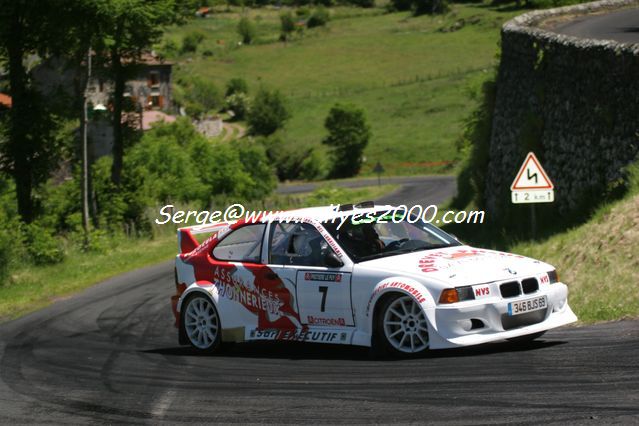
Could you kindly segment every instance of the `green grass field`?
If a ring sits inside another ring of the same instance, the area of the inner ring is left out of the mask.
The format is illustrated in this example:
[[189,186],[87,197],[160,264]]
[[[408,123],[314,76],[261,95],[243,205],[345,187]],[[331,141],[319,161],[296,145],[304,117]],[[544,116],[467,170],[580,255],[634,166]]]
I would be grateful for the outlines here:
[[[448,172],[456,156],[455,143],[461,133],[463,120],[475,106],[468,93],[488,77],[495,64],[501,24],[516,13],[499,11],[479,3],[452,6],[452,11],[444,16],[411,17],[409,13],[386,13],[381,9],[332,8],[333,18],[326,28],[308,29],[288,43],[279,42],[279,11],[269,8],[248,10],[248,14],[258,27],[258,37],[254,45],[238,46],[239,36],[235,30],[240,10],[213,14],[210,18],[194,20],[184,26],[171,28],[165,36],[179,46],[185,34],[195,31],[205,36],[196,53],[180,55],[170,58],[177,62],[176,77],[194,75],[209,79],[222,88],[231,77],[245,78],[254,92],[260,84],[277,89],[287,96],[292,116],[282,135],[286,144],[319,147],[325,133],[323,122],[330,108],[336,103],[353,103],[365,109],[372,131],[372,139],[365,153],[367,161],[362,173],[369,174],[376,161],[381,161],[388,174],[408,174]],[[466,23],[458,31],[442,32],[462,20]]]

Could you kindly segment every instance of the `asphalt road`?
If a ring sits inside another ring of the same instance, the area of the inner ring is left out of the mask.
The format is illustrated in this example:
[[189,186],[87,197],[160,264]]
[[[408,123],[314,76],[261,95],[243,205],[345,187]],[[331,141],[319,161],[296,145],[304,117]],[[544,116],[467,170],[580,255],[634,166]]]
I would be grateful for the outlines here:
[[[453,197],[457,189],[455,176],[447,176],[419,176],[397,177],[381,177],[381,184],[395,184],[400,186],[397,190],[375,201],[392,204],[419,204],[426,206],[433,204],[439,205]],[[282,185],[278,187],[277,192],[281,194],[294,194],[310,192],[320,186],[320,183],[305,183],[301,184]],[[356,188],[370,186],[374,186],[378,184],[378,178],[364,178],[362,179],[356,179],[337,181],[332,182],[333,185],[346,188]],[[365,200],[352,200],[354,202],[367,201]]]
[[[626,321],[579,328],[571,327],[550,332],[540,341],[526,346],[504,343],[455,350],[435,351],[418,360],[382,360],[372,357],[367,348],[294,344],[241,344],[218,356],[199,356],[188,348],[178,346],[168,300],[174,289],[171,261],[113,278],[68,299],[14,321],[0,325],[0,423],[201,423],[434,423],[457,424],[514,423],[639,424],[639,321]],[[405,202],[440,202],[443,190],[455,180],[444,180],[430,187],[411,183],[390,196]]]
[[120,276],[28,316],[0,326],[0,423],[115,423],[130,422],[161,423],[192,422],[253,423],[411,423],[479,424],[513,422],[519,424],[559,423],[590,424],[612,423],[623,424],[639,423],[639,321],[625,321],[586,327],[569,327],[547,333],[542,340],[525,347],[506,342],[456,350],[434,351],[419,360],[381,360],[371,357],[366,348],[291,344],[242,344],[219,356],[197,356],[190,349],[177,346],[168,301],[173,288],[171,262]]
[[584,38],[588,38],[604,40],[614,40],[625,43],[639,43],[639,8],[635,9],[627,9],[615,12],[604,14],[587,15],[576,18],[570,21],[559,24],[553,28],[554,32]]

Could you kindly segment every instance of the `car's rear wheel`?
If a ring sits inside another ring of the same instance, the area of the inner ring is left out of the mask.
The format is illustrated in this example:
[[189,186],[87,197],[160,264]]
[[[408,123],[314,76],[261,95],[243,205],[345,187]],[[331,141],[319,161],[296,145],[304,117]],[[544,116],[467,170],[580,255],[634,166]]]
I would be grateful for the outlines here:
[[376,321],[377,346],[383,352],[395,355],[410,356],[424,353],[429,347],[429,340],[427,319],[421,307],[412,297],[401,294],[395,294],[383,300]]
[[198,294],[192,294],[185,302],[182,312],[182,322],[184,335],[189,343],[195,348],[200,351],[207,352],[213,352],[220,347],[221,339],[221,325],[219,315],[212,301],[204,295]]

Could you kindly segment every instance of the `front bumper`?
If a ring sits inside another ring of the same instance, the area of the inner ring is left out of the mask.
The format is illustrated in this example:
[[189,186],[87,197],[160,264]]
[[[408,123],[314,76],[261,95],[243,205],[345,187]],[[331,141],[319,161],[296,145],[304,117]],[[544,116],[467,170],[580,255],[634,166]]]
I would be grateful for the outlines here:
[[[541,332],[575,322],[577,318],[567,303],[567,286],[561,282],[545,286],[542,290],[534,293],[507,299],[496,297],[490,299],[476,300],[448,305],[438,305],[434,310],[434,321],[431,321],[429,331],[430,349],[452,348],[492,342]],[[521,325],[513,321],[513,317],[508,316],[508,303],[533,298],[547,296],[547,307],[542,311],[535,311],[529,314],[524,314],[515,320],[521,320]],[[474,327],[480,324],[484,325],[476,328],[468,328],[471,319]]]

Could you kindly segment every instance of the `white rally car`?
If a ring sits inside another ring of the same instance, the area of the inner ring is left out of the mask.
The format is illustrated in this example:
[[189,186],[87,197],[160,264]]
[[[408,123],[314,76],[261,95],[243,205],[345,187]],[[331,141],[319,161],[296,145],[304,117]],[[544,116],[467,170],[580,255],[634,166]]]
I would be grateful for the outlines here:
[[[503,340],[532,340],[550,329],[571,323],[577,319],[567,302],[567,286],[560,282],[556,270],[548,264],[518,255],[469,247],[437,228],[391,207],[368,203],[355,206],[323,207],[296,210],[254,220],[181,228],[178,232],[180,253],[176,259],[176,293],[171,299],[181,344],[189,344],[202,351],[215,351],[222,342],[277,340],[370,346],[393,354],[417,354],[429,349],[450,348]],[[193,236],[202,233],[212,234],[201,243]]]

